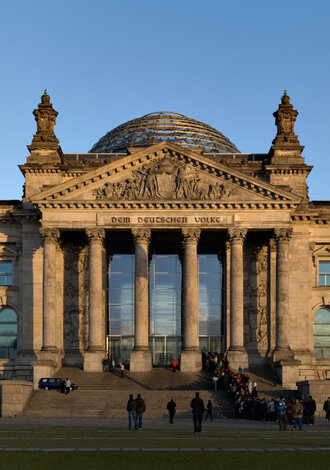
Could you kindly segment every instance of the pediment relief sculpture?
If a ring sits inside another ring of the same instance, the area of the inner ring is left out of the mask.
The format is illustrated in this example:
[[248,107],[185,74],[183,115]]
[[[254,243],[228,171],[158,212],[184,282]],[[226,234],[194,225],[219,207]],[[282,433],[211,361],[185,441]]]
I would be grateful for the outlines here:
[[234,185],[219,181],[219,178],[209,177],[196,169],[186,165],[178,161],[171,161],[166,157],[147,165],[143,165],[140,169],[132,171],[131,175],[126,179],[112,183],[106,183],[101,187],[95,189],[92,194],[96,200],[150,200],[160,199],[179,200],[212,200],[227,199],[238,194],[238,190]]

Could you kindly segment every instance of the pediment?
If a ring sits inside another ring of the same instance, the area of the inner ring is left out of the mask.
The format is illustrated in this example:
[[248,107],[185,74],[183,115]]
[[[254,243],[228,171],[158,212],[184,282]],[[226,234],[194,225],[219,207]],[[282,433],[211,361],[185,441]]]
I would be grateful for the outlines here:
[[267,203],[271,202],[284,203],[296,205],[300,202],[300,197],[279,189],[254,177],[249,176],[220,164],[193,151],[168,142],[164,142],[148,148],[142,149],[129,156],[103,166],[62,184],[38,193],[31,197],[31,202],[39,204],[50,202],[95,203],[114,202],[148,202],[153,203],[166,202],[185,202],[190,201],[210,203],[221,202],[239,203],[244,202]]

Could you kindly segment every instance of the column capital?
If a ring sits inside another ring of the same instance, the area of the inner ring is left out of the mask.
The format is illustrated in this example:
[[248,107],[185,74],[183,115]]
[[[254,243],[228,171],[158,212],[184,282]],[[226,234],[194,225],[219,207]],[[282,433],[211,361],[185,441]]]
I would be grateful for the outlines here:
[[200,229],[189,228],[186,228],[182,229],[182,239],[184,247],[187,243],[195,243],[197,244],[200,237],[201,231]]
[[50,228],[40,228],[39,230],[40,234],[44,241],[45,242],[52,242],[57,244],[60,236],[60,232],[58,229]]
[[281,228],[276,228],[274,229],[274,233],[276,240],[279,244],[279,242],[289,243],[292,237],[292,232],[293,232],[292,228],[284,227],[279,227]]
[[94,228],[92,229],[86,229],[86,234],[89,241],[98,241],[103,242],[103,241],[105,237],[105,230],[103,229]]
[[245,238],[247,234],[247,229],[236,227],[231,227],[229,228],[228,229],[228,237],[231,243],[232,242],[241,242],[243,243]]
[[138,228],[135,228],[131,229],[132,236],[135,243],[145,243],[149,244],[151,236],[151,231],[150,229]]

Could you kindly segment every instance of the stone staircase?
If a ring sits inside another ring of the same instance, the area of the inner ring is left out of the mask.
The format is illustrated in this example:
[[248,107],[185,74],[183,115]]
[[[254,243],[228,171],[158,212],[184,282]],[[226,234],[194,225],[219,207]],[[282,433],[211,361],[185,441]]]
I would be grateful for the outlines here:
[[44,418],[121,418],[127,416],[126,405],[129,394],[133,392],[134,398],[139,392],[146,402],[145,418],[161,418],[167,416],[166,405],[172,397],[177,405],[177,416],[184,417],[191,417],[190,402],[198,390],[205,404],[210,398],[214,407],[214,416],[231,417],[233,413],[232,403],[225,392],[221,391],[216,392],[212,391],[210,376],[204,373],[188,374],[173,372],[167,369],[154,369],[149,373],[136,373],[126,372],[122,379],[118,370],[115,374],[109,373],[86,373],[76,368],[62,368],[55,376],[64,378],[69,377],[72,382],[78,384],[78,390],[71,392],[68,396],[55,391],[46,391],[40,390],[34,391],[23,412],[22,417]]

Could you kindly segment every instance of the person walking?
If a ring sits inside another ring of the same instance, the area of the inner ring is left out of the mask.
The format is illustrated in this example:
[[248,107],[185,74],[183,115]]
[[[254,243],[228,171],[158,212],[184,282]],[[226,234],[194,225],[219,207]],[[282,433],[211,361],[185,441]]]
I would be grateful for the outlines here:
[[190,406],[192,409],[193,419],[194,429],[194,433],[199,432],[201,432],[202,428],[202,418],[204,410],[204,404],[203,400],[199,397],[199,392],[196,392],[195,398],[191,401]]
[[67,377],[65,381],[65,394],[68,395],[70,393],[71,385],[72,384],[70,379]]
[[329,422],[330,418],[330,397],[328,397],[327,400],[325,400],[323,407],[324,412],[325,410],[326,415],[325,420]]
[[112,357],[111,364],[111,371],[114,375],[115,373],[115,361]]
[[136,408],[136,402],[133,397],[133,394],[129,394],[129,399],[127,403],[127,409],[129,421],[128,424],[130,430],[132,427],[132,419],[134,423],[134,428],[137,429],[137,425]]
[[299,399],[296,399],[294,404],[292,407],[293,422],[293,426],[292,430],[296,430],[296,427],[298,424],[300,432],[302,429],[302,425],[303,425],[302,421],[303,415],[303,407],[302,403],[300,403]]
[[283,396],[282,396],[279,401],[277,407],[278,412],[279,428],[281,432],[282,429],[285,430],[287,429],[287,418],[286,413],[287,409],[287,405]]
[[124,378],[125,365],[121,362],[120,363],[120,377],[123,378]]
[[205,421],[207,421],[207,419],[209,416],[212,422],[213,420],[213,406],[211,400],[208,400],[208,402],[206,408],[206,414]]
[[142,395],[138,394],[136,400],[136,416],[138,427],[138,429],[142,429],[143,415],[146,409],[145,402],[141,396]]
[[173,424],[173,420],[176,410],[176,404],[173,400],[173,398],[168,402],[167,407],[167,409],[169,413],[169,421],[172,425]]

